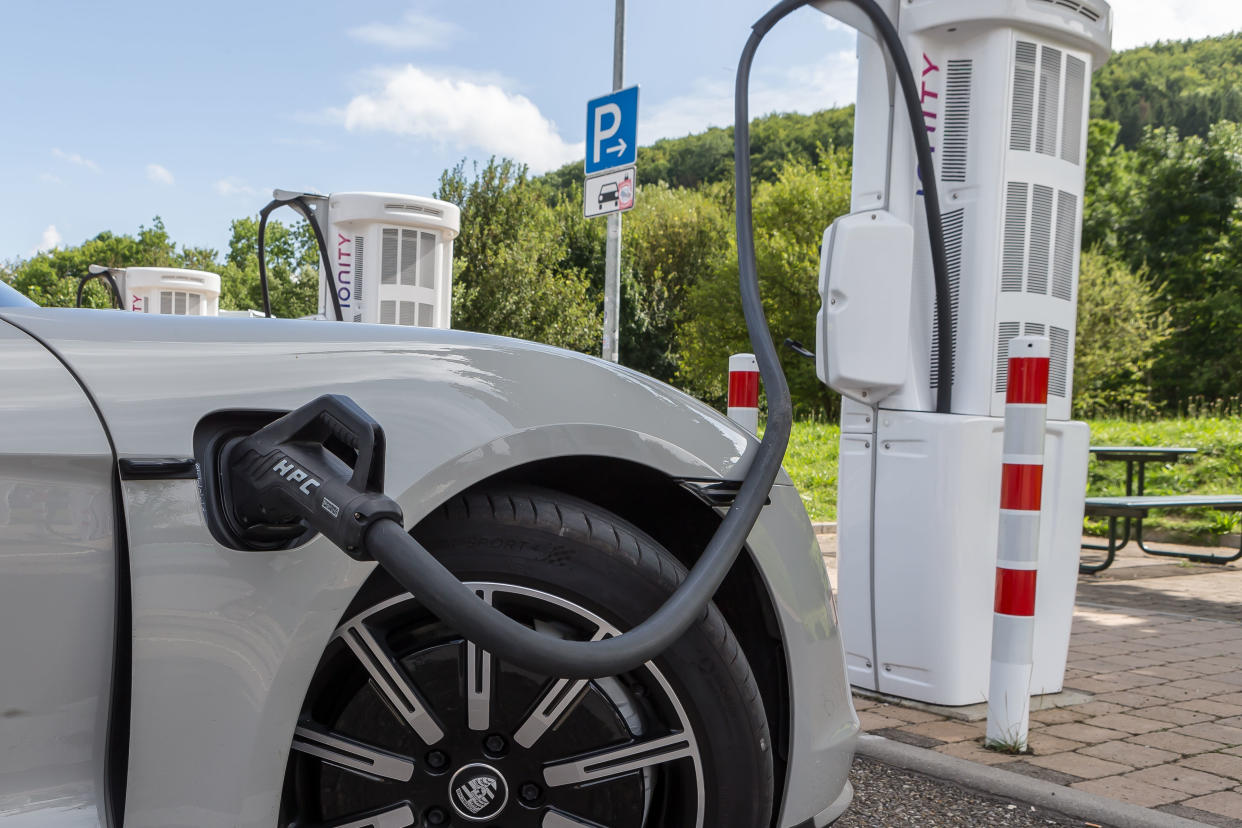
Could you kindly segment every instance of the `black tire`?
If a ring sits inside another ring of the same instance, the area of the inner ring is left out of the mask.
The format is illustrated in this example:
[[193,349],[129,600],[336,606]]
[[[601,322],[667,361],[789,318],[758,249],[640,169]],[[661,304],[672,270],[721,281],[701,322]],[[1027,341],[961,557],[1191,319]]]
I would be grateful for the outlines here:
[[[528,748],[517,743],[538,702],[548,701],[554,682],[493,661],[486,737],[506,744],[503,752],[488,751],[475,721],[466,727],[466,663],[480,654],[407,598],[393,598],[390,586],[359,599],[395,617],[384,621],[385,645],[438,715],[446,735],[433,746],[449,758],[439,776],[428,767],[433,753],[406,727],[392,733],[393,703],[375,704],[378,693],[344,647],[330,648],[313,680],[299,733],[319,728],[413,759],[410,783],[366,779],[366,774],[342,770],[295,739],[285,797],[287,822],[348,823],[360,814],[378,813],[404,791],[417,824],[483,825],[449,798],[465,777],[479,772],[479,782],[497,789],[486,777],[494,771],[501,789],[514,793],[491,817],[502,828],[541,825],[549,808],[581,820],[564,824],[614,828],[763,828],[771,823],[773,771],[767,722],[755,678],[733,634],[714,605],[677,643],[653,663],[613,680],[589,683]],[[499,609],[570,637],[588,638],[599,619],[620,631],[631,628],[654,612],[685,577],[685,568],[650,537],[617,516],[576,498],[538,488],[477,491],[455,498],[416,527],[414,535],[465,583],[509,585],[486,593]],[[638,755],[650,745],[667,745],[669,759],[628,772],[598,777],[568,776],[554,782],[540,774],[553,764],[568,765],[593,752]]]

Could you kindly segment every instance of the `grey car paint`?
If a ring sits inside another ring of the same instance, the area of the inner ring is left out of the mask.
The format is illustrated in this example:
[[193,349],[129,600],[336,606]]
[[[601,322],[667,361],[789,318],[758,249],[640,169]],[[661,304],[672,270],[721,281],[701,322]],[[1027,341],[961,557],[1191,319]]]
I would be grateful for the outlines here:
[[[382,424],[388,437],[386,490],[402,505],[409,526],[452,495],[504,469],[552,456],[588,455],[632,460],[678,478],[741,479],[753,439],[716,412],[663,384],[610,363],[541,345],[456,331],[282,321],[171,318],[109,312],[6,309],[0,316],[40,339],[74,368],[108,423],[120,458],[189,457],[195,424],[209,411],[238,408],[288,410],[328,391],[349,395]],[[129,535],[133,605],[133,694],[126,825],[135,826],[273,825],[288,747],[307,683],[329,636],[372,565],[354,563],[321,538],[282,554],[237,552],[219,547],[205,528],[194,480],[126,481],[122,492]],[[806,514],[795,491],[783,478],[750,538],[749,549],[767,583],[786,644],[793,709],[789,768],[779,825],[821,824],[848,803],[846,775],[857,724],[844,678],[842,647],[827,596],[828,585]]]
[[102,819],[101,794],[115,615],[115,563],[112,476],[113,459],[106,435],[84,392],[60,362],[26,334],[0,322],[0,825],[98,825]]

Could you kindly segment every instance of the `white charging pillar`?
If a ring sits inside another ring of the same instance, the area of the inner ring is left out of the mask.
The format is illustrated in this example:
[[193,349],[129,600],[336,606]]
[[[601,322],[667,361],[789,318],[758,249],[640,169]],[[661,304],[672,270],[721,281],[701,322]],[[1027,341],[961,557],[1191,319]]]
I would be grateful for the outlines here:
[[112,268],[111,273],[121,295],[123,309],[135,312],[162,315],[195,316],[218,316],[221,287],[220,276],[211,272],[178,268],[151,267]]
[[[333,272],[333,283],[345,321],[447,328],[451,327],[453,242],[460,229],[460,210],[455,204],[426,197],[387,193],[353,192],[332,194],[326,197],[326,219],[321,219]],[[327,278],[321,265],[319,312],[324,319],[335,319]]]
[[[877,0],[897,26],[920,88],[923,118],[938,175],[954,329],[952,414],[936,414],[938,353],[932,276],[922,191],[907,112],[886,54],[864,25],[860,36],[851,216],[838,221],[836,236],[853,238],[862,215],[876,214],[875,227],[909,225],[913,233],[913,265],[907,293],[867,288],[865,263],[845,274],[829,267],[832,259],[862,261],[846,252],[824,257],[819,347],[829,364],[819,366],[822,379],[842,377],[843,406],[839,482],[839,607],[850,681],[857,686],[932,703],[962,705],[985,701],[988,681],[1008,341],[1020,335],[1047,336],[1052,344],[1043,486],[1044,530],[1040,535],[1032,694],[1055,692],[1062,687],[1076,580],[1089,437],[1086,424],[1069,421],[1090,74],[1110,53],[1112,11],[1104,0]],[[907,343],[899,360],[890,354],[872,367],[848,352],[850,341],[879,342],[887,332]],[[860,22],[854,6],[827,0],[819,8],[854,25]],[[886,255],[876,277],[891,283],[893,255]],[[870,336],[853,336],[826,346],[836,332],[867,329]]]

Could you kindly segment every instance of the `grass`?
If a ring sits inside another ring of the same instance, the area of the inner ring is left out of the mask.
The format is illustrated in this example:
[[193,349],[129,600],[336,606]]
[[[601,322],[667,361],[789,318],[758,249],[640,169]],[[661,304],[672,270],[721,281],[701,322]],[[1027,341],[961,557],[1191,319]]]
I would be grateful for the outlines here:
[[836,499],[840,426],[823,422],[802,421],[794,424],[785,460],[784,466],[802,497],[804,505],[813,521],[836,521]]
[[[1197,494],[1242,493],[1242,417],[1191,417],[1140,422],[1107,419],[1090,421],[1092,445],[1183,446],[1198,448],[1198,453],[1179,462],[1164,465],[1148,464],[1145,494]],[[795,422],[784,466],[801,494],[808,512],[814,521],[836,520],[837,463],[840,431],[839,426],[819,421]],[[1191,540],[1238,530],[1234,514],[1193,509],[1184,513],[1164,512],[1145,521],[1145,526],[1176,532]],[[1125,463],[1101,463],[1093,457],[1089,463],[1087,491],[1093,495],[1123,494]],[[1088,527],[1091,531],[1104,532],[1105,522]]]

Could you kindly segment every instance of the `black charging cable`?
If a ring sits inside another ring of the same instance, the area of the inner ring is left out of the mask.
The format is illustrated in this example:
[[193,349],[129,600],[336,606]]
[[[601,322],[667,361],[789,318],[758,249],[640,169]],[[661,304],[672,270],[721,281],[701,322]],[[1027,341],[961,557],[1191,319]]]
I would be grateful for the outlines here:
[[109,268],[96,273],[92,273],[79,279],[76,293],[75,304],[77,308],[83,308],[84,291],[87,284],[94,279],[99,279],[107,283],[109,287],[112,301],[114,308],[119,309],[123,308],[124,302],[115,279]]
[[265,235],[266,227],[270,213],[282,206],[288,206],[303,216],[310,225],[316,241],[320,259],[323,264],[327,281],[327,289],[335,316],[336,322],[344,320],[327,246],[317,218],[309,204],[302,195],[291,197],[276,197],[260,210],[257,240],[258,250],[258,265],[264,315],[269,318],[272,316],[266,262]]
[[[742,459],[751,462],[737,495],[700,558],[668,600],[646,620],[621,635],[593,642],[569,641],[539,633],[483,602],[404,529],[398,506],[382,493],[382,477],[360,460],[354,468],[354,483],[334,479],[329,510],[317,486],[341,475],[319,471],[336,463],[324,449],[326,439],[343,440],[358,457],[382,457],[382,433],[375,422],[347,398],[322,398],[242,440],[230,449],[234,502],[242,526],[281,523],[296,532],[295,515],[355,557],[374,560],[428,609],[467,639],[511,664],[545,675],[572,678],[594,678],[626,672],[652,660],[680,638],[699,618],[733,565],[764,506],[781,467],[792,425],[792,402],[763,310],[757,274],[751,205],[748,88],[752,59],[762,38],[782,18],[811,0],[784,0],[756,22],[738,65],[735,105],[735,163],[740,292],[749,335],[768,397],[768,419],[759,448]],[[938,273],[944,273],[938,202],[930,153],[916,97],[912,119],[927,198],[928,226]],[[894,27],[873,0],[850,0],[873,20],[893,59],[909,104],[913,83],[908,61]],[[945,304],[939,315],[942,348],[952,348],[951,319]],[[950,382],[942,383],[940,401],[947,408]],[[951,379],[951,366],[941,358],[941,376]],[[937,298],[948,301],[937,280]]]

